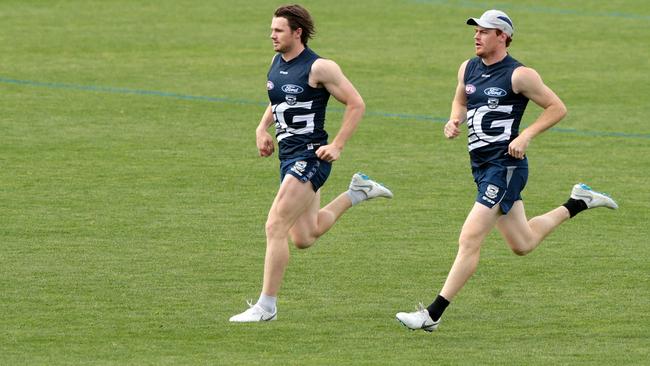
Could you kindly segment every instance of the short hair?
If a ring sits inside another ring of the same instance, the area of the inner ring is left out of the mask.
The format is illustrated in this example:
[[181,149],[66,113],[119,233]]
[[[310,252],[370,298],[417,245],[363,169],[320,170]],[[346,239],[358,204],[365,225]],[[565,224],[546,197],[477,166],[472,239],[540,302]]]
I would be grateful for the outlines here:
[[[512,37],[507,34],[505,35],[507,36],[506,43],[506,47],[510,47],[509,46],[512,41]],[[501,35],[502,33],[506,33],[499,29],[496,29],[496,32],[497,36]]]
[[293,32],[299,28],[302,28],[301,41],[304,45],[307,45],[308,40],[312,38],[315,32],[314,24],[310,14],[305,8],[297,4],[292,5],[287,5],[277,8],[273,15],[276,17],[281,17],[286,18]]

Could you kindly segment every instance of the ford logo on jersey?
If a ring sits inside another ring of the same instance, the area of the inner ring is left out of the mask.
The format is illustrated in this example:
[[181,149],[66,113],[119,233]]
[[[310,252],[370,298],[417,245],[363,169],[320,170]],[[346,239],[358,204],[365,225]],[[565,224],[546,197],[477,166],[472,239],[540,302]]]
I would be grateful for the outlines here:
[[281,87],[281,90],[286,93],[295,94],[299,94],[303,92],[305,90],[300,86],[292,84],[286,84]]
[[502,97],[507,95],[507,92],[504,90],[498,87],[489,87],[484,90],[484,94],[488,95],[486,96],[497,97]]

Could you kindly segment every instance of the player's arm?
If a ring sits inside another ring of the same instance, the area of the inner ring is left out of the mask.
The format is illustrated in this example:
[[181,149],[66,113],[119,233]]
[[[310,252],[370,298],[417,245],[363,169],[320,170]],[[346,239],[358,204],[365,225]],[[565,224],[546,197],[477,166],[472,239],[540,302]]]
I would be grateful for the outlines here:
[[345,107],[342,124],[338,132],[333,140],[328,145],[322,146],[315,152],[318,158],[331,162],[339,159],[341,152],[345,145],[356,129],[365,111],[365,105],[363,99],[353,85],[343,73],[339,66],[333,61],[325,59],[318,59],[312,66],[310,77],[310,83],[320,84],[327,89],[329,93],[346,106]]
[[270,102],[266,109],[256,130],[256,144],[258,149],[259,155],[263,157],[267,157],[272,155],[274,151],[274,145],[272,136],[269,134],[268,129],[274,121],[272,113],[272,107]]
[[466,120],[467,112],[467,99],[465,91],[464,77],[466,66],[469,60],[463,62],[459,68],[457,77],[458,81],[453,101],[452,100],[451,112],[449,120],[444,127],[444,134],[448,139],[452,139],[456,137],[460,134],[460,125]]
[[511,142],[508,149],[508,153],[515,158],[523,159],[529,144],[533,138],[558,123],[566,114],[567,110],[564,104],[558,96],[547,86],[543,82],[539,74],[533,69],[525,67],[519,67],[513,72],[512,79],[513,90],[517,93],[522,94],[544,109],[537,120],[520,133],[520,135]]
[[[267,157],[272,155],[274,151],[274,145],[272,136],[268,133],[268,129],[274,122],[272,111],[272,106],[270,102],[266,109],[256,130],[256,144],[258,149],[259,155],[263,157]],[[271,63],[272,64],[276,57],[281,57],[277,54],[273,56]]]

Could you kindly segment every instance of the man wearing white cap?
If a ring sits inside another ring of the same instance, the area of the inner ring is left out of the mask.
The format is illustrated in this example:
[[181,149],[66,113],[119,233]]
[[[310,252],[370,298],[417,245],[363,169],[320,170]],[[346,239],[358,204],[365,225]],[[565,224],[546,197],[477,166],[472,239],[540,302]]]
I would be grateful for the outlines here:
[[[442,289],[433,302],[426,308],[420,304],[416,312],[400,312],[396,316],[401,323],[411,329],[422,329],[429,332],[437,329],[442,314],[449,303],[471,277],[477,268],[482,242],[494,227],[498,229],[513,252],[518,255],[526,255],[537,247],[546,236],[562,223],[585,209],[599,207],[617,208],[616,202],[606,195],[595,191],[585,184],[574,184],[569,200],[564,204],[542,215],[527,220],[521,195],[528,177],[527,147],[533,138],[559,122],[566,114],[565,105],[551,89],[545,85],[536,70],[524,66],[508,54],[507,49],[514,34],[514,26],[510,17],[500,10],[488,10],[479,18],[469,18],[466,23],[475,26],[474,40],[476,57],[462,63],[458,72],[458,82],[451,109],[451,116],[444,128],[444,134],[449,140],[459,136],[461,122],[468,121],[468,145],[473,176],[477,187],[477,198],[460,232],[458,253]],[[529,99],[544,109],[536,120],[520,133],[519,126]]]

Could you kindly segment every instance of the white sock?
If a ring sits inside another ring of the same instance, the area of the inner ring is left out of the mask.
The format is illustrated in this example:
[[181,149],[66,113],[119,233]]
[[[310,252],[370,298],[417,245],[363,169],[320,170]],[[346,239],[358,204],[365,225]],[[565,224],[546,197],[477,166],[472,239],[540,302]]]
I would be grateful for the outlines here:
[[276,310],[277,297],[265,295],[262,292],[257,302],[257,304],[261,306],[265,311],[272,313],[274,313]]
[[351,189],[346,192],[351,201],[353,206],[367,199],[367,194],[366,196],[365,192],[358,190],[360,191],[351,190]]

